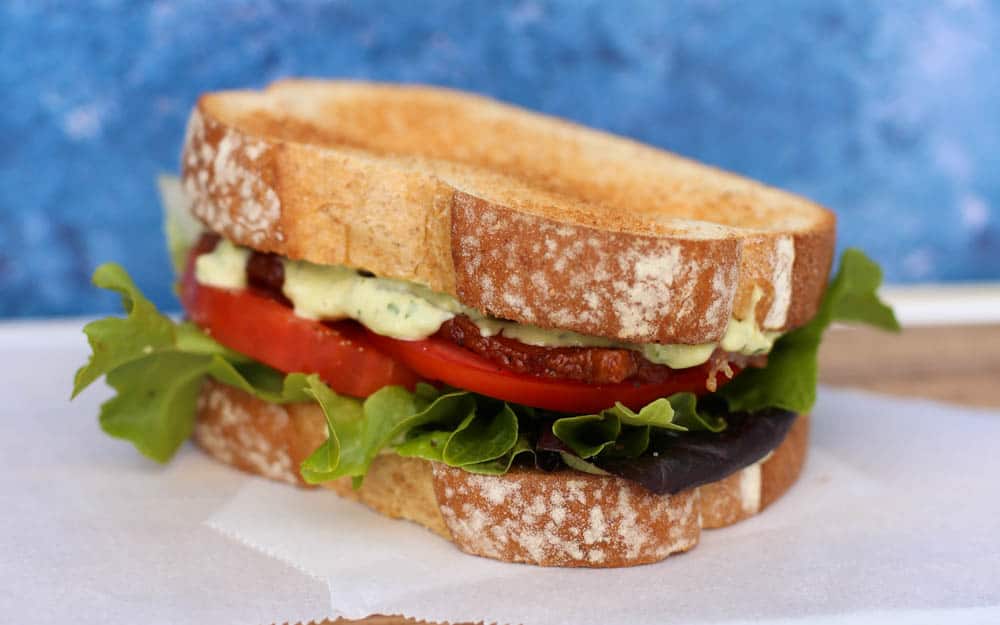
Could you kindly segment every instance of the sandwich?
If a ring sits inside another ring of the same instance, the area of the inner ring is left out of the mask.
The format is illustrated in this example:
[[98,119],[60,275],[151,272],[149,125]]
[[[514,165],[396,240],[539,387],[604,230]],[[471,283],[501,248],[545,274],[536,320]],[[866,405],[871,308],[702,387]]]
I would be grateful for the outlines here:
[[836,217],[808,200],[639,143],[469,94],[439,88],[335,81],[286,80],[259,91],[226,91],[202,95],[189,118],[179,178],[161,178],[168,239],[184,314],[181,322],[159,312],[118,265],[103,265],[93,274],[96,286],[120,293],[126,316],[97,320],[84,327],[93,355],[76,374],[74,396],[102,376],[116,394],[100,408],[100,427],[163,463],[189,438],[212,457],[239,469],[302,487],[323,487],[389,516],[417,522],[472,555],[545,566],[620,567],[654,562],[696,546],[702,529],[724,527],[758,513],[782,496],[796,480],[805,461],[821,334],[834,321],[899,329],[892,311],[877,298],[881,270],[860,251],[847,249],[831,282]]

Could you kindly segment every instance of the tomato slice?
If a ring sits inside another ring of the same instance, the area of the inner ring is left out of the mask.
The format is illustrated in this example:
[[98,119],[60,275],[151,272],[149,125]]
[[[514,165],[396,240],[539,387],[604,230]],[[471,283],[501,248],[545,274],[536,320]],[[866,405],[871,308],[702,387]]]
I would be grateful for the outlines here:
[[182,284],[181,301],[191,320],[224,345],[283,372],[317,373],[336,392],[363,398],[388,385],[401,385],[411,389],[420,379],[417,374],[398,361],[373,347],[366,338],[368,333],[359,326],[344,324],[336,329],[319,322],[298,317],[291,309],[268,297],[250,290],[234,291],[199,285],[189,271]]
[[[444,339],[435,337],[414,341],[399,340],[374,334],[353,321],[329,323],[297,317],[292,309],[262,293],[250,289],[235,291],[200,285],[193,277],[194,251],[182,284],[181,301],[191,319],[222,344],[284,372],[318,373],[334,391],[363,398],[387,385],[401,385],[411,389],[422,378],[515,403],[563,412],[593,413],[619,402],[635,410],[658,398],[685,391],[703,394],[711,364],[676,371],[676,375],[657,383],[588,384],[580,381],[549,378],[514,372]],[[718,376],[719,386],[729,380],[724,376]]]
[[[688,391],[702,394],[706,392],[705,383],[710,371],[710,364],[677,371],[675,375],[662,382],[646,384],[621,383],[617,384],[588,384],[580,381],[540,377],[510,371],[486,359],[447,340],[434,337],[419,341],[401,341],[369,333],[369,340],[381,350],[397,359],[424,377],[492,397],[530,406],[564,412],[591,413],[610,407],[617,401],[633,409],[638,409],[655,400],[679,392]],[[719,376],[719,386],[724,382],[724,376]]]

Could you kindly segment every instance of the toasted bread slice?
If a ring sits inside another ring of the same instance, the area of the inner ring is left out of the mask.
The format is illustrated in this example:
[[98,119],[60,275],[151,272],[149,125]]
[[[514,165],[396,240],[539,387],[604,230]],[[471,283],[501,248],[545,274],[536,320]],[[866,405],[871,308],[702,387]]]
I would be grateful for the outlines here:
[[[833,251],[835,220],[830,212],[810,201],[642,144],[479,97],[439,88],[330,81],[283,81],[261,91],[231,91],[203,95],[192,114],[182,156],[183,176],[194,214],[212,230],[255,249],[323,264],[347,264],[384,276],[423,283],[484,312],[513,321],[630,341],[698,344],[720,339],[731,318],[755,317],[764,329],[788,329],[813,317],[827,280]],[[761,295],[753,311],[755,288]]]
[[[568,567],[620,567],[654,562],[696,546],[702,528],[722,527],[754,515],[782,495],[798,477],[807,450],[808,416],[799,416],[785,440],[769,457],[722,480],[673,495],[656,495],[629,481],[616,477],[596,476],[567,470],[550,473],[519,467],[502,476],[478,475],[437,463],[385,454],[377,457],[359,490],[352,489],[349,477],[325,484],[339,495],[359,501],[387,516],[415,521],[469,553],[505,561]],[[267,403],[235,388],[207,380],[201,391],[194,440],[212,456],[246,471],[304,487],[298,471],[299,464],[326,439],[326,421],[317,403],[279,405]]]

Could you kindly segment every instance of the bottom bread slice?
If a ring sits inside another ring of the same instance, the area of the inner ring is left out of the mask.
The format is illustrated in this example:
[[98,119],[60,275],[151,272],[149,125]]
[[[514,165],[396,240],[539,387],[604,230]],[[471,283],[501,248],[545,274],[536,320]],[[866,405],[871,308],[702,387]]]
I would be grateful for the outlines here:
[[[719,481],[672,495],[656,495],[635,483],[617,477],[592,475],[569,470],[550,472],[516,466],[504,476],[477,475],[442,464],[388,453],[377,456],[359,489],[354,489],[347,477],[323,485],[344,497],[358,501],[385,515],[415,521],[469,553],[510,562],[569,567],[617,567],[651,563],[696,546],[702,528],[721,528],[756,514],[781,496],[796,481],[806,457],[809,423],[807,414],[797,418],[784,441],[768,457]],[[326,421],[317,403],[279,405],[266,402],[234,388],[208,380],[200,391],[194,441],[212,456],[239,469],[305,487],[297,469],[300,463],[327,438]]]

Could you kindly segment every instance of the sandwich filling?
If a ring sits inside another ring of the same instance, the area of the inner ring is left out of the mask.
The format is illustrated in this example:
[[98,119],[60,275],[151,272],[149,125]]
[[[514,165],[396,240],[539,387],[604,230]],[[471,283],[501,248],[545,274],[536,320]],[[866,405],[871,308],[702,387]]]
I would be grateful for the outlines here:
[[[761,331],[754,320],[733,320],[720,342],[697,345],[635,344],[559,330],[542,328],[494,318],[419,284],[374,276],[367,272],[343,266],[327,266],[292,260],[239,247],[215,235],[205,234],[198,240],[193,279],[201,286],[232,290],[254,289],[290,306],[299,317],[326,321],[352,319],[376,335],[406,341],[419,341],[437,334],[511,370],[546,377],[579,380],[594,384],[613,384],[629,380],[641,383],[666,379],[673,370],[694,367],[713,360],[712,372],[751,365],[762,367],[778,333]],[[716,376],[710,374],[705,382],[710,391],[717,386]]]
[[[292,301],[296,290],[288,286],[289,268],[301,266],[268,254],[238,250],[214,234],[203,234],[192,247],[182,281],[181,300],[190,318],[221,343],[281,371],[316,373],[336,392],[364,398],[385,385],[400,384],[410,389],[419,381],[437,383],[532,407],[569,413],[599,411],[617,402],[636,410],[657,399],[679,392],[701,393],[719,388],[743,366],[767,362],[763,355],[728,354],[716,348],[708,361],[680,369],[648,361],[640,352],[604,342],[605,347],[531,345],[481,328],[484,318],[479,312],[452,303],[454,312],[429,303],[435,298],[447,305],[447,298],[413,285],[387,280],[340,267],[316,268],[332,279],[316,288],[327,302],[324,315],[300,314],[302,304]],[[389,307],[397,309],[391,316],[416,316],[423,332],[400,339],[390,335],[399,328],[380,318]],[[198,278],[198,266],[206,273],[204,259],[210,259],[209,267],[230,266],[226,277],[239,276],[213,286]],[[242,327],[246,319],[273,330],[263,335],[253,327]],[[365,352],[369,364],[359,368],[354,361],[358,352]],[[219,247],[230,249],[216,256]],[[227,261],[236,255],[240,262]],[[436,314],[431,325],[425,321]]]
[[719,342],[699,345],[637,344],[526,325],[491,317],[421,285],[375,276],[359,268],[317,265],[242,248],[191,223],[175,183],[164,187],[169,242],[180,277],[180,298],[189,321],[178,323],[158,312],[117,265],[104,265],[95,272],[94,284],[120,293],[127,317],[97,320],[85,327],[94,355],[76,374],[74,395],[103,375],[118,395],[102,406],[101,425],[109,434],[129,440],[146,455],[165,462],[192,432],[200,384],[207,376],[272,403],[317,402],[327,417],[328,440],[301,465],[302,478],[313,484],[350,475],[359,484],[377,454],[391,453],[445,463],[475,473],[503,474],[517,461],[545,470],[564,469],[622,476],[658,493],[671,493],[719,479],[760,460],[780,444],[797,414],[808,411],[815,401],[817,352],[822,333],[833,321],[860,322],[887,329],[899,328],[891,311],[875,295],[882,276],[877,266],[857,250],[847,250],[812,322],[783,335],[761,330],[753,320],[733,320]]
[[[423,285],[375,276],[362,270],[343,266],[327,266],[262,254],[210,235],[212,251],[199,255],[195,263],[195,277],[199,284],[224,289],[242,289],[252,286],[284,297],[300,317],[312,319],[354,319],[376,334],[403,340],[420,340],[435,334],[445,325],[457,319],[465,332],[473,329],[483,338],[502,336],[526,345],[541,347],[590,347],[624,349],[638,352],[646,361],[678,369],[704,364],[718,348],[733,355],[760,356],[769,352],[781,332],[760,330],[754,318],[731,320],[723,337],[717,342],[693,345],[638,344],[585,335],[570,331],[544,328],[495,318],[462,304],[451,296],[435,292]],[[754,302],[761,296],[758,288]]]

